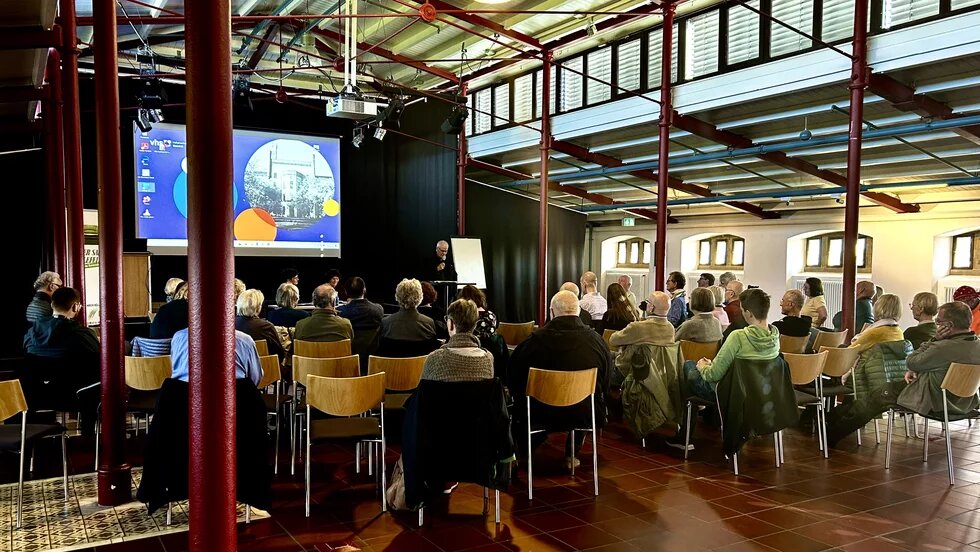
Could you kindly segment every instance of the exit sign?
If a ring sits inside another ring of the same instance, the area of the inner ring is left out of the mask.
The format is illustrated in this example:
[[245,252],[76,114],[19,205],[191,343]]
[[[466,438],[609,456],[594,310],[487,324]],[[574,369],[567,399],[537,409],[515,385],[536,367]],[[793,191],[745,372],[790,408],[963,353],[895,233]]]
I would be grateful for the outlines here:
[[625,227],[631,227],[635,226],[635,218],[633,217],[624,217],[622,220],[622,226]]

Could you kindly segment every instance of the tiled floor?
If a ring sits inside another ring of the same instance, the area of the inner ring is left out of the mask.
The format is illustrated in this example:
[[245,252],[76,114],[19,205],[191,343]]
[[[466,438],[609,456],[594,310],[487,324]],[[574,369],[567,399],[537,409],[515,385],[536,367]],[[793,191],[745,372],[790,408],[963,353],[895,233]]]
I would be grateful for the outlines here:
[[[290,478],[287,464],[276,482],[271,518],[239,526],[239,551],[359,550],[372,551],[540,551],[585,549],[610,552],[646,550],[807,551],[834,550],[863,551],[923,551],[980,550],[980,425],[953,424],[957,485],[948,487],[943,439],[934,423],[928,464],[921,461],[921,439],[906,438],[901,426],[896,436],[891,470],[884,470],[884,444],[876,446],[870,425],[860,448],[851,440],[823,460],[809,431],[787,430],[785,437],[785,466],[773,467],[772,439],[753,440],[740,456],[741,476],[735,477],[720,454],[718,433],[702,424],[691,460],[684,462],[679,452],[651,439],[644,451],[620,423],[612,423],[602,435],[599,448],[600,496],[592,497],[591,468],[585,457],[573,480],[564,468],[559,441],[554,439],[535,455],[535,500],[527,500],[525,473],[502,498],[502,523],[495,527],[492,516],[483,517],[482,488],[465,484],[426,510],[426,526],[418,530],[415,513],[380,513],[380,504],[368,474],[353,475],[353,452],[338,447],[315,450],[312,518],[304,517],[302,470]],[[172,552],[188,549],[185,533],[99,547],[98,552]],[[393,447],[389,456],[389,470],[398,453]]]

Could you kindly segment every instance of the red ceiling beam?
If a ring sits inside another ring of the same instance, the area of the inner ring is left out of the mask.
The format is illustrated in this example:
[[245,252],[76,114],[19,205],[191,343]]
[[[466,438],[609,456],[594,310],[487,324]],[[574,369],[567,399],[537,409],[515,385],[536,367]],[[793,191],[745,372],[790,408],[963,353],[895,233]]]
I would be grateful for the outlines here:
[[[370,50],[370,53],[394,61],[444,79],[455,85],[460,82],[460,78],[453,73],[440,68],[431,66],[425,63],[390,51],[375,45],[363,42],[358,42],[358,48],[362,51],[366,51]],[[316,35],[340,42],[343,42],[343,36],[337,32],[327,29],[321,29],[314,28],[310,32]],[[317,48],[333,49],[329,46],[317,40]]]
[[509,29],[496,22],[479,15],[468,13],[460,13],[458,8],[442,0],[425,0],[425,2],[415,2],[422,6],[428,4],[435,8],[436,12],[443,12],[453,10],[452,13],[447,14],[455,18],[468,23],[491,30],[500,35],[508,37],[539,50],[543,48],[543,44],[537,39],[524,33],[511,29]]
[[[572,195],[600,205],[616,205],[621,203],[607,196],[590,192],[570,185],[564,185],[554,182],[549,182],[549,190]],[[530,175],[502,167],[476,159],[470,158],[467,166],[504,176],[513,180],[526,180],[533,179]],[[626,209],[629,213],[652,220],[656,220],[657,216],[655,211],[647,209]],[[673,223],[678,222],[676,218],[668,216],[668,222]]]
[[62,44],[61,36],[62,32],[60,26],[55,26],[50,30],[37,30],[5,29],[3,33],[0,33],[0,50],[19,49],[50,48],[55,48],[60,49]]
[[[924,117],[930,117],[942,119],[951,119],[963,116],[955,113],[951,107],[925,94],[917,94],[913,88],[887,75],[872,73],[869,84],[869,91],[885,99],[895,108],[901,111],[915,113]],[[962,137],[980,146],[980,126],[976,126],[960,127],[952,130]]]
[[[598,164],[605,167],[614,167],[624,165],[624,161],[601,153],[593,152],[581,146],[560,140],[552,139],[552,149],[572,156],[584,161]],[[686,183],[675,177],[668,175],[668,187],[701,197],[714,197],[718,195],[712,192],[708,188],[694,184]],[[764,219],[772,219],[781,218],[778,213],[767,211],[756,205],[740,201],[724,202],[734,208]],[[658,174],[648,170],[638,170],[627,173],[633,176],[652,182],[657,182]]]
[[[758,146],[749,138],[733,132],[721,129],[709,123],[688,115],[683,115],[674,111],[673,116],[673,125],[692,134],[715,142],[724,145],[736,148],[748,148]],[[784,152],[767,152],[756,156],[773,164],[815,177],[837,186],[846,187],[846,177],[838,173],[820,168],[804,159],[790,157]],[[870,192],[865,192],[861,195],[879,205],[898,213],[911,213],[920,211],[917,205],[907,204],[892,196],[886,194]]]

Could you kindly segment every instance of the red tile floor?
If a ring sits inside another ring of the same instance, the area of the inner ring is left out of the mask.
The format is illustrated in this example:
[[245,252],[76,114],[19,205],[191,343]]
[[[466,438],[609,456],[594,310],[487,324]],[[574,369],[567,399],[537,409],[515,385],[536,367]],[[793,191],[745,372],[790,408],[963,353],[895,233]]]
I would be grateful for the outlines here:
[[[588,441],[574,479],[569,476],[561,458],[562,436],[556,436],[535,455],[535,500],[527,499],[525,471],[502,498],[502,523],[494,525],[492,502],[489,517],[482,516],[482,488],[465,484],[427,509],[425,528],[418,529],[414,512],[381,513],[379,498],[366,471],[353,475],[353,452],[339,447],[314,449],[312,517],[304,517],[302,469],[292,478],[283,467],[276,483],[271,518],[239,526],[239,551],[268,551],[508,551],[590,550],[611,552],[639,550],[816,551],[980,550],[980,425],[953,424],[957,484],[949,487],[942,435],[933,423],[928,463],[921,462],[921,439],[907,438],[900,424],[895,438],[892,469],[884,470],[885,444],[876,446],[870,424],[864,433],[863,447],[849,440],[828,459],[821,458],[811,433],[793,429],[785,433],[785,465],[774,468],[771,439],[760,438],[749,443],[740,456],[741,475],[736,477],[720,453],[718,432],[702,423],[691,459],[685,462],[679,452],[651,439],[644,451],[621,423],[610,423],[599,443],[600,495],[593,498]],[[99,552],[173,552],[187,549],[187,534],[175,534],[97,548]],[[74,466],[91,466],[90,457],[76,451]],[[389,449],[389,471],[397,456],[397,449]]]

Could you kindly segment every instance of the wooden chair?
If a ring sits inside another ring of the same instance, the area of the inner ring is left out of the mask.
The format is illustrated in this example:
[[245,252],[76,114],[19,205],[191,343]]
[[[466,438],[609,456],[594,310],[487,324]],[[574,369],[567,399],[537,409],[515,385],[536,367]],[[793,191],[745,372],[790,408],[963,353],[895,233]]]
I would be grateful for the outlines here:
[[24,467],[26,445],[42,438],[61,437],[64,494],[66,503],[69,499],[66,445],[66,429],[58,424],[28,424],[26,420],[28,406],[19,380],[0,381],[0,421],[5,421],[17,414],[21,414],[20,424],[0,424],[0,450],[20,453],[18,485],[16,495],[16,529],[20,528],[22,524]]
[[692,361],[696,362],[702,358],[714,359],[720,347],[720,342],[710,342],[704,343],[685,340],[681,340],[680,345],[683,358],[686,361]]
[[255,343],[257,352],[260,357],[269,355],[269,350],[268,341],[265,339],[259,339],[254,341]]
[[534,322],[533,322],[515,323],[506,323],[502,322],[498,324],[497,333],[501,335],[509,347],[515,347],[528,338],[534,330]]
[[388,410],[397,409],[403,409],[406,401],[411,396],[410,392],[417,388],[421,379],[424,363],[427,357],[423,356],[404,358],[391,358],[371,355],[368,361],[368,374],[386,373],[386,389],[397,393],[386,393],[386,402]]
[[780,343],[780,352],[784,353],[801,354],[805,351],[806,346],[810,336],[800,337],[780,335],[779,337]]
[[822,347],[837,348],[845,343],[848,332],[848,330],[838,332],[818,331],[817,335],[812,346],[812,350],[816,351],[820,351]]
[[274,385],[273,394],[263,393],[262,397],[266,407],[267,415],[274,415],[276,424],[274,434],[274,474],[278,475],[278,466],[281,406],[292,403],[292,396],[282,393],[282,379],[280,362],[277,355],[262,355],[260,359],[263,375],[257,387],[261,391]]
[[[136,432],[138,436],[140,415],[143,415],[147,432],[149,425],[149,417],[155,412],[158,392],[163,385],[164,381],[172,376],[172,368],[170,356],[125,356],[124,361],[124,377],[126,386],[130,389],[126,403],[126,413],[133,413],[136,424]],[[100,455],[100,446],[101,418],[97,415],[95,426],[95,470],[98,470]]]
[[[952,363],[947,371],[941,386],[943,397],[943,414],[941,418],[933,415],[923,415],[925,425],[923,437],[923,462],[927,462],[928,454],[929,430],[928,425],[929,420],[941,421],[946,444],[949,483],[952,487],[955,483],[954,474],[954,461],[952,453],[949,423],[948,394],[961,398],[976,397],[980,389],[980,364]],[[885,465],[886,469],[890,469],[891,444],[895,413],[909,412],[909,410],[897,406],[889,409],[886,437],[886,450]],[[956,417],[953,421],[965,419],[971,419],[980,416],[977,411],[973,410],[965,415]]]
[[[591,427],[571,430],[571,440],[574,454],[575,431],[592,431],[594,495],[598,497],[597,449],[594,396],[596,386],[597,368],[575,371],[558,371],[530,368],[526,388],[527,403],[528,483],[529,500],[533,499],[533,476],[531,436],[535,433],[547,432],[547,428],[533,429],[531,417],[531,398],[535,399],[543,404],[555,407],[570,407],[578,404],[588,398],[591,411]],[[574,475],[574,455],[570,471]]]
[[[854,369],[861,355],[857,349],[830,347],[822,347],[816,350],[820,352],[828,351],[828,356],[823,375],[830,378],[840,378]],[[855,379],[851,378],[851,387],[843,384],[823,388],[824,395],[832,403],[828,405],[831,409],[835,403],[837,396],[845,395],[855,396]],[[856,432],[857,445],[862,445],[861,430]],[[878,439],[878,425],[877,417],[874,421],[875,426],[876,442]]]
[[615,330],[605,329],[603,333],[602,337],[607,346],[610,351],[614,353],[618,351],[618,348],[611,345],[610,340],[611,336],[615,333]]
[[795,391],[798,408],[805,408],[813,405],[817,411],[818,450],[822,450],[825,458],[829,457],[826,436],[826,421],[822,387],[822,374],[829,355],[827,351],[815,354],[805,354],[783,353],[783,356],[789,367],[793,386],[802,386],[813,384],[814,393],[801,391],[798,387]]
[[291,436],[291,474],[295,473],[296,440],[295,431],[301,431],[298,418],[302,416],[303,403],[299,399],[299,386],[306,387],[307,378],[311,375],[335,378],[350,378],[360,376],[359,356],[355,355],[333,358],[316,358],[293,355],[293,372],[294,382],[291,399],[292,409]]
[[314,358],[333,358],[350,356],[352,353],[352,347],[351,340],[345,338],[345,340],[329,342],[316,342],[300,340],[293,341],[293,352],[294,356]]
[[[310,517],[310,449],[314,442],[334,441],[380,443],[380,464],[382,511],[387,511],[386,490],[386,448],[384,418],[385,404],[385,373],[379,373],[362,377],[340,378],[321,377],[316,375],[307,375],[306,430],[306,442],[307,460],[305,468],[305,496],[306,516]],[[311,407],[336,418],[311,421]],[[357,417],[380,405],[380,417]]]

